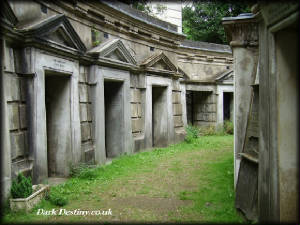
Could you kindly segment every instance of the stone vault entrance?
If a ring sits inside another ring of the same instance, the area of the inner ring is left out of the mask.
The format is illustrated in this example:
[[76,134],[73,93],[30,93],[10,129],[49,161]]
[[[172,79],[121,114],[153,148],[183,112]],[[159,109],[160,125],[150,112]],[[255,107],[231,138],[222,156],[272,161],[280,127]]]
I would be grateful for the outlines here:
[[45,95],[46,117],[47,148],[47,157],[48,175],[49,177],[56,176],[65,176],[66,158],[67,152],[71,152],[71,144],[70,142],[71,138],[70,115],[70,79],[68,76],[56,75],[49,73],[45,73]]
[[105,147],[106,157],[111,158],[119,156],[124,150],[124,117],[123,88],[123,81],[116,81],[104,80],[104,97],[105,119]]
[[186,91],[186,99],[187,119],[187,123],[190,124],[197,126],[205,126],[213,124],[215,121],[215,103],[213,100],[213,92],[209,91]]
[[168,131],[167,126],[165,126],[167,123],[167,110],[166,112],[167,104],[166,87],[153,86],[152,89],[152,139],[153,147],[163,147],[168,145]]
[[233,93],[231,92],[224,92],[223,95],[223,121],[228,120],[232,121],[233,119]]

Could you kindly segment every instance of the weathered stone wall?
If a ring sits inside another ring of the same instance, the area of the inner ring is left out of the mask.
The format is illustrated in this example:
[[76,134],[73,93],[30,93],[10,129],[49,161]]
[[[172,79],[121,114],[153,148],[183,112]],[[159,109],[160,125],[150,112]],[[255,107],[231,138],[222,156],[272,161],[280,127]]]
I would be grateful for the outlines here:
[[177,54],[178,65],[187,75],[191,80],[215,80],[216,75],[224,71],[232,68],[233,60],[231,50],[225,45],[220,45],[208,43],[199,42],[197,46],[190,47],[190,42],[184,43],[180,46],[180,50]]
[[82,65],[80,66],[79,81],[78,85],[79,87],[79,92],[80,112],[81,134],[81,144],[82,152],[84,159],[85,162],[93,162],[94,160],[94,142],[92,138],[93,137],[92,132],[92,126],[91,105],[91,101],[89,97],[89,89],[90,87],[87,81],[88,81],[87,77],[88,73],[88,67]]
[[181,99],[182,90],[181,90],[179,81],[178,80],[174,80],[173,83],[172,98],[173,114],[175,133],[175,142],[181,141],[184,139],[185,133],[183,119],[183,110],[184,106]]
[[12,178],[16,177],[17,173],[22,171],[28,173],[32,173],[31,166],[28,161],[29,153],[28,137],[29,133],[27,119],[27,110],[26,87],[26,83],[28,78],[22,78],[17,75],[15,70],[14,49],[9,46],[5,46],[5,65],[4,72],[6,88],[6,98],[8,114],[9,128],[11,148],[12,172]]
[[177,128],[181,128],[183,127],[182,112],[181,95],[181,91],[179,87],[179,83],[176,79],[174,82],[173,80],[172,102],[173,104],[173,109],[174,123],[174,127]]
[[[119,8],[103,2],[88,2],[78,1],[71,3],[65,1],[52,3],[45,1],[35,1],[29,3],[10,1],[11,11],[10,15],[15,14],[18,21],[12,24],[10,32],[4,39],[8,39],[20,48],[21,56],[16,64],[21,72],[16,75],[14,69],[13,52],[7,50],[5,61],[7,65],[4,82],[13,88],[7,88],[7,113],[10,117],[5,119],[10,127],[5,131],[11,136],[7,151],[12,153],[13,172],[33,167],[28,155],[34,160],[33,175],[40,178],[34,182],[40,182],[48,176],[47,171],[47,119],[45,106],[45,78],[48,71],[71,78],[68,82],[70,107],[57,117],[66,123],[60,123],[66,128],[60,132],[67,133],[67,141],[70,145],[62,151],[61,164],[84,162],[106,163],[105,147],[105,117],[103,101],[104,80],[118,80],[123,82],[123,94],[124,120],[119,131],[123,133],[120,149],[121,153],[125,152],[129,154],[138,150],[153,147],[152,138],[152,125],[151,110],[152,88],[158,86],[166,87],[164,107],[159,107],[163,116],[162,122],[163,126],[162,132],[157,134],[164,137],[164,145],[183,140],[185,133],[184,129],[185,117],[185,83],[179,83],[183,80],[214,79],[215,75],[232,64],[231,57],[231,52],[224,51],[224,46],[199,46],[192,48],[180,46],[186,36],[176,33],[176,29],[161,21],[153,18],[149,20],[143,15],[138,18],[123,11]],[[107,43],[111,44],[114,39],[119,39],[117,49],[113,49],[106,55],[100,55],[101,50],[93,47]],[[26,159],[25,162],[15,170],[16,160]],[[28,96],[22,95],[27,80]],[[27,73],[26,78],[21,78],[22,72]],[[109,56],[110,53],[115,54],[114,58]],[[122,57],[118,59],[118,50]],[[11,164],[7,164],[7,168],[11,168]],[[26,40],[27,34],[31,41]]]
[[131,101],[130,99],[131,105],[131,109],[132,127],[132,133],[134,137],[136,137],[142,134],[143,128],[142,114],[141,95],[141,89],[135,88],[131,88]]
[[215,125],[216,121],[216,95],[211,92],[194,92],[193,95],[193,100],[194,106],[193,104],[194,109],[193,112],[194,124],[198,126],[202,126]]

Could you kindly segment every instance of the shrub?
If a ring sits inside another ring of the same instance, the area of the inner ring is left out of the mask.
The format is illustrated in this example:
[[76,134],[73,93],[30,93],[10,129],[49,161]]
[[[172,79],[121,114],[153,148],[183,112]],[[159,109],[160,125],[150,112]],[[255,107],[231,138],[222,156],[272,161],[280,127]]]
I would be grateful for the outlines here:
[[33,191],[32,188],[32,184],[31,177],[26,178],[22,173],[19,173],[16,179],[17,180],[13,180],[11,190],[11,194],[13,198],[26,198],[31,195]]
[[186,126],[186,132],[185,141],[188,143],[190,143],[195,139],[199,137],[199,129],[195,126],[190,125]]
[[233,134],[234,133],[234,129],[233,122],[228,120],[224,121],[224,129],[225,133],[229,134]]
[[59,187],[52,187],[50,193],[47,193],[46,198],[46,200],[48,200],[53,204],[57,206],[63,206],[67,204],[68,202],[67,198],[64,195],[63,197],[63,192],[61,188]]

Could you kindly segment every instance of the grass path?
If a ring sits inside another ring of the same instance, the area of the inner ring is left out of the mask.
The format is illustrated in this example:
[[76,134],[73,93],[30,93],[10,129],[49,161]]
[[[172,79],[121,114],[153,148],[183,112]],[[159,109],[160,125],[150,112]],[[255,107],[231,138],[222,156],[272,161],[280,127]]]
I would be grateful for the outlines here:
[[[184,142],[167,148],[144,152],[129,156],[123,156],[113,161],[112,164],[89,171],[87,179],[79,178],[71,178],[65,184],[61,185],[56,189],[69,199],[68,204],[62,207],[58,207],[45,200],[40,204],[29,214],[20,213],[16,214],[9,212],[4,217],[4,222],[73,222],[77,221],[88,222],[216,222],[239,223],[245,222],[237,213],[234,207],[233,172],[233,136],[203,136],[189,144]],[[59,209],[73,210],[77,209],[86,210],[106,210],[111,209],[113,215],[101,216],[76,216],[56,215],[48,216],[36,215],[38,208],[46,210]]]

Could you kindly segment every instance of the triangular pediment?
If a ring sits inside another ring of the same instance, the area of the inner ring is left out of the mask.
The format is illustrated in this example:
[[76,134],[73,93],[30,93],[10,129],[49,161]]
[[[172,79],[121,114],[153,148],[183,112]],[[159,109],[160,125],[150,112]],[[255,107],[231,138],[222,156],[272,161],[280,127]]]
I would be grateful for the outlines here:
[[119,39],[116,39],[103,43],[87,52],[89,53],[89,54],[98,56],[100,58],[104,58],[113,61],[118,61],[131,64],[136,64],[136,60],[135,59],[131,53],[125,46],[123,42]]
[[141,64],[141,66],[150,69],[161,70],[166,71],[177,72],[177,68],[176,67],[166,55],[162,52],[157,52],[159,53],[154,54],[145,60]]
[[67,47],[75,49],[81,52],[86,51],[86,48],[82,41],[65,15],[59,14],[38,22],[38,24],[33,24],[20,30],[28,36],[32,36],[37,37],[46,41],[58,44],[58,45]]
[[41,37],[43,38],[50,41],[58,43],[62,45],[64,45],[72,48],[76,48],[76,47],[73,42],[71,38],[67,35],[65,34],[67,33],[62,26],[55,31],[51,33],[47,34]]
[[128,59],[127,61],[126,59],[120,50],[118,48],[116,49],[110,53],[105,56],[107,58],[108,58],[124,62],[129,63]]
[[172,69],[167,65],[163,59],[160,59],[160,60],[154,63],[151,67],[154,68],[163,70],[167,70],[172,71]]
[[9,1],[3,0],[2,3],[0,11],[0,16],[1,20],[6,22],[7,23],[11,25],[16,25],[18,22],[18,20],[10,6],[8,2]]
[[180,73],[184,80],[190,80],[190,78],[187,74],[182,68],[178,67],[178,72]]
[[234,76],[233,74],[233,70],[225,70],[227,71],[223,72],[216,77],[216,81],[218,82],[227,83],[233,83]]

